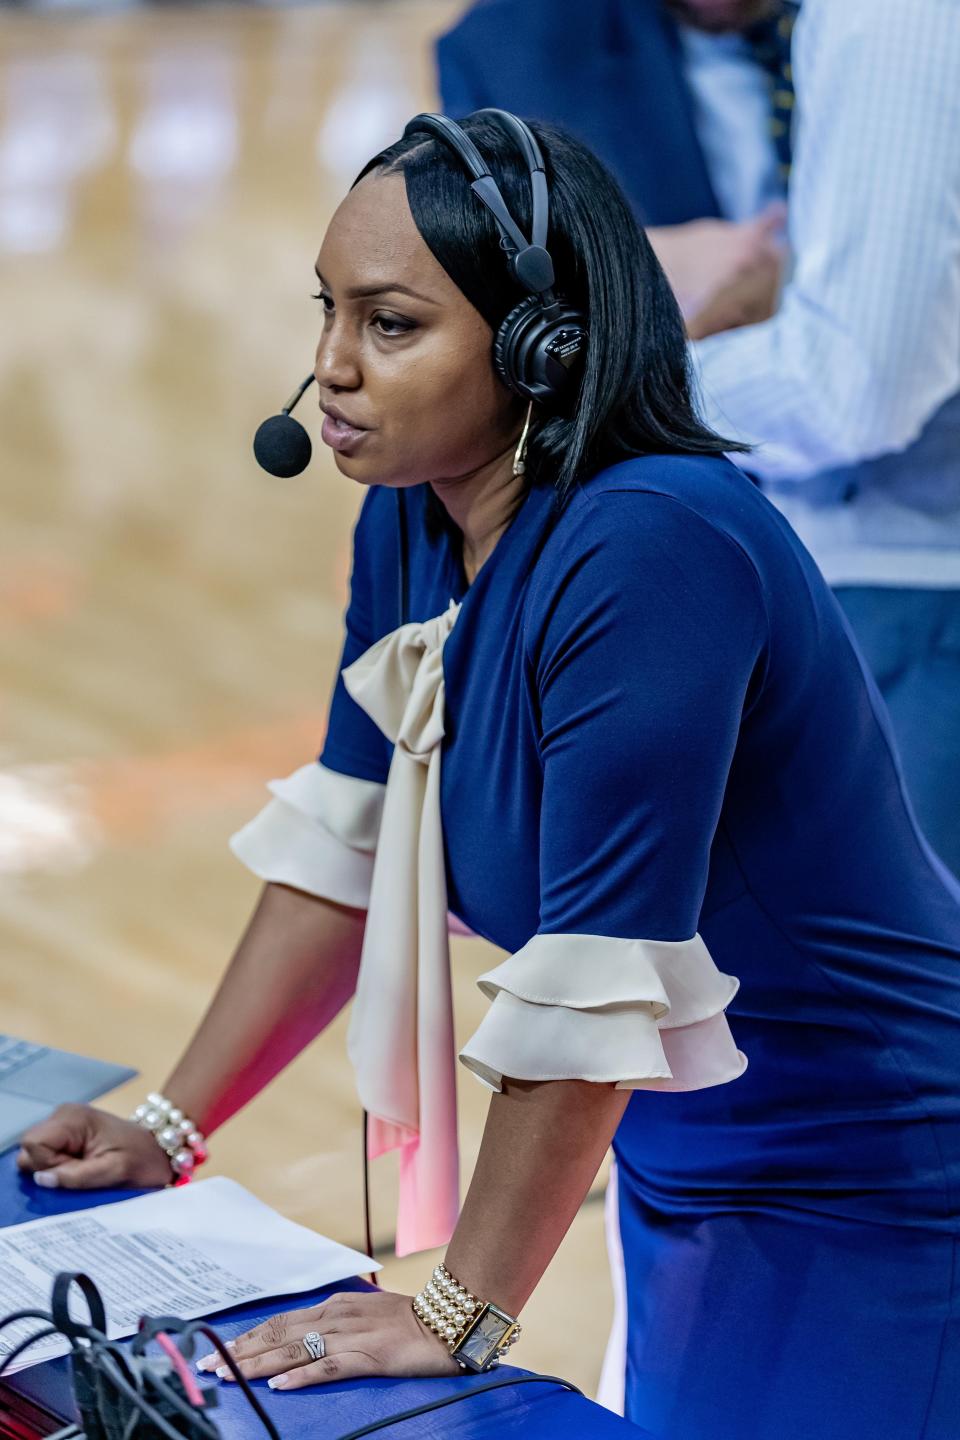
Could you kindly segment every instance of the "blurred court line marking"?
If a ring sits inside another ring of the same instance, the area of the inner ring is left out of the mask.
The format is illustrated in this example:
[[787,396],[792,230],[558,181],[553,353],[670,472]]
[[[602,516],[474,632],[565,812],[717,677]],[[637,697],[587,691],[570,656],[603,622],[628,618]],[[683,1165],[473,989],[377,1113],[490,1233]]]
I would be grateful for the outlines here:
[[89,812],[82,788],[65,765],[35,765],[0,771],[0,874],[7,876],[23,875],[34,871],[64,873],[82,868],[92,860],[98,848],[99,834],[97,824]]

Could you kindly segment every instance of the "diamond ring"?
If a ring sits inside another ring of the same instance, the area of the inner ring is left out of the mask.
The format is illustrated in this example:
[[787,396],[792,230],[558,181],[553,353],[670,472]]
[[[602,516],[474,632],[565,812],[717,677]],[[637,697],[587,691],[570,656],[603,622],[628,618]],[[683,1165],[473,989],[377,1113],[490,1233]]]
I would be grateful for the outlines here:
[[319,1360],[324,1358],[326,1353],[325,1341],[322,1335],[315,1331],[310,1331],[302,1337],[303,1343],[312,1360]]

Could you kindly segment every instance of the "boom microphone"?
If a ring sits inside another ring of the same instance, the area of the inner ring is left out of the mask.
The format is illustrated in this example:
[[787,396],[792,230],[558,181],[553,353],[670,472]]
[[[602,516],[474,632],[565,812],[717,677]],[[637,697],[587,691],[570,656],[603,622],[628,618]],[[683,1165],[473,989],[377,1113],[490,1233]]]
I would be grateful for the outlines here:
[[289,415],[316,377],[311,373],[301,384],[285,405],[280,413],[265,420],[256,431],[253,444],[255,457],[261,467],[273,475],[282,478],[292,477],[302,472],[311,460],[312,448],[310,438],[303,426]]

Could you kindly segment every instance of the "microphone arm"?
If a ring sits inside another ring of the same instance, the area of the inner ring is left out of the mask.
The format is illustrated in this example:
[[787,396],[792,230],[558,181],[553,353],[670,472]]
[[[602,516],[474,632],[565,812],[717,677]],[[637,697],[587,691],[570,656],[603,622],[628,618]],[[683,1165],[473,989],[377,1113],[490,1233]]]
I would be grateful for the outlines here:
[[312,372],[300,385],[282,408],[281,413],[287,416],[293,410],[309,387],[315,381],[315,376]]

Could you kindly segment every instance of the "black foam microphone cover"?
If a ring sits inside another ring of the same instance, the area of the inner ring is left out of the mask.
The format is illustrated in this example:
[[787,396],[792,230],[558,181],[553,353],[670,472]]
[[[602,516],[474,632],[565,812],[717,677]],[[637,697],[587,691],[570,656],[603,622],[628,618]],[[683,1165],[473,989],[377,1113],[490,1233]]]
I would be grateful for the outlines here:
[[311,440],[307,432],[299,422],[287,414],[281,413],[267,419],[257,429],[253,444],[255,457],[261,467],[273,475],[282,478],[288,478],[300,474],[309,464],[312,452]]

